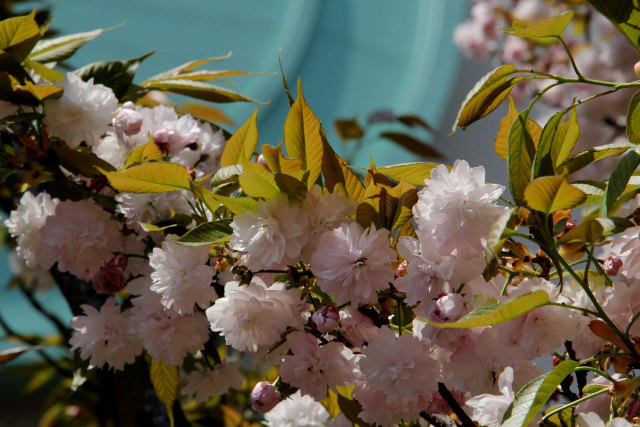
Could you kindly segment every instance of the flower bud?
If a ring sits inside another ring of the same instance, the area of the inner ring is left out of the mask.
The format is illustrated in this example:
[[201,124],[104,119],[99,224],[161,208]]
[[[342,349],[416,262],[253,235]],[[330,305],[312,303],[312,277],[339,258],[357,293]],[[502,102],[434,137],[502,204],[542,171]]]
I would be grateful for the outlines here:
[[278,404],[280,400],[280,394],[273,385],[266,381],[262,381],[256,384],[250,395],[253,409],[259,412],[264,413],[268,412]]
[[261,153],[257,158],[256,161],[257,163],[262,165],[263,166],[268,170],[270,170],[270,169],[267,162],[265,158]]
[[323,333],[326,333],[336,328],[338,325],[340,319],[340,315],[338,311],[335,307],[331,306],[324,306],[319,309],[312,315],[311,320],[314,327],[319,331]]
[[118,109],[112,123],[117,133],[122,133],[126,135],[134,135],[140,132],[143,121],[142,115],[134,107],[133,103],[127,101],[122,107]]
[[638,62],[636,62],[633,68],[634,72],[636,75],[636,76],[640,77],[640,61]]
[[622,266],[623,265],[623,261],[619,258],[612,256],[610,256],[606,261],[605,259],[603,266],[607,275],[613,276],[617,275],[619,270]]
[[465,308],[462,296],[456,293],[450,293],[439,298],[436,302],[430,316],[432,321],[439,322],[452,322],[458,320],[465,312]]
[[126,279],[123,274],[123,271],[117,266],[115,261],[111,260],[100,269],[93,277],[93,286],[97,293],[112,294],[124,289],[126,283]]

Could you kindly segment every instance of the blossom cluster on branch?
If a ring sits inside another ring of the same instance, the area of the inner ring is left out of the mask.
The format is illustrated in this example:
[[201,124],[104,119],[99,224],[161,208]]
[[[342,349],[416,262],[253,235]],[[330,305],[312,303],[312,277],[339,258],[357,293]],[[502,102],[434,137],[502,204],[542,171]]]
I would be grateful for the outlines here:
[[[171,92],[216,102],[253,101],[242,94],[207,82],[248,73],[198,69],[221,58],[193,61],[134,85],[135,70],[145,58],[97,63],[63,74],[54,68],[97,34],[85,33],[48,40],[30,15],[0,22],[0,31],[14,34],[0,41],[5,61],[0,69],[1,126],[0,178],[8,217],[4,222],[15,251],[16,285],[56,324],[69,355],[55,359],[41,348],[53,341],[20,335],[0,317],[0,326],[7,335],[31,345],[2,353],[1,364],[27,351],[37,351],[65,380],[60,385],[73,391],[52,405],[50,416],[61,421],[129,423],[156,417],[174,425],[398,425],[529,425],[627,426],[640,421],[640,287],[640,200],[636,169],[640,164],[640,95],[634,95],[625,118],[625,140],[578,152],[581,128],[576,107],[602,97],[617,99],[619,89],[640,87],[617,74],[604,73],[602,80],[583,76],[562,34],[581,17],[570,11],[537,23],[514,20],[507,32],[553,52],[559,45],[572,67],[551,72],[509,64],[498,66],[474,87],[464,101],[454,127],[466,127],[495,110],[516,86],[544,82],[525,110],[519,112],[512,101],[494,142],[495,153],[507,161],[508,188],[485,181],[485,168],[457,159],[451,166],[424,162],[356,169],[336,154],[298,84],[295,100],[282,77],[291,108],[284,124],[284,144],[258,146],[257,110],[232,136],[200,117],[158,102],[157,91]],[[553,90],[578,84],[603,90],[580,99],[555,99],[563,108],[541,126],[529,117],[533,107]],[[67,326],[39,304],[32,292],[49,285],[59,286],[74,315]],[[579,180],[577,174],[604,158],[617,159],[605,181]],[[634,15],[605,13],[624,32]],[[474,6],[474,19],[490,20],[485,1]],[[546,371],[536,362],[553,356],[553,366]]]

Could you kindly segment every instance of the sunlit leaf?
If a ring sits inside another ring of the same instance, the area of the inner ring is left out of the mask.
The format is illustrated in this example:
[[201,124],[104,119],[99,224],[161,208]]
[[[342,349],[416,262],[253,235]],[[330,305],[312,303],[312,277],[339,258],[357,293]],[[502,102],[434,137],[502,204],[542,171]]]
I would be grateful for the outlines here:
[[437,163],[416,162],[414,163],[407,163],[377,168],[378,172],[383,174],[396,181],[399,181],[403,179],[408,183],[418,186],[425,186],[425,179],[430,179],[431,175],[431,171],[441,165]]
[[15,86],[14,89],[17,93],[24,92],[28,94],[34,98],[38,102],[40,102],[50,98],[58,98],[62,96],[63,88],[59,86],[51,84],[35,84],[31,82],[27,81],[24,85]]
[[606,218],[593,218],[585,221],[567,232],[558,239],[558,243],[562,244],[583,243],[597,243],[603,238],[615,234],[617,234],[634,225],[631,221],[625,218],[615,217],[610,217]]
[[570,360],[565,360],[559,364],[550,371],[533,380],[524,386],[521,390],[517,392],[512,402],[504,415],[502,427],[520,427],[527,426],[540,411],[549,399],[555,392],[557,388],[567,376],[574,372],[581,362]]
[[361,126],[356,118],[350,119],[336,119],[334,123],[336,131],[339,137],[343,140],[348,141],[348,140],[361,138],[365,133]]
[[507,33],[517,37],[538,39],[540,38],[559,37],[568,25],[574,15],[574,11],[566,11],[566,12],[547,20],[540,22],[528,27],[523,27],[521,23],[517,21],[513,22],[513,28],[508,28],[504,30]]
[[458,126],[464,128],[470,124],[484,117],[496,109],[507,96],[513,87],[518,82],[513,78],[508,78],[512,75],[517,72],[516,67],[510,64],[505,64],[487,73],[474,87],[467,95],[461,106],[456,119],[452,127],[452,135]]
[[550,301],[547,292],[543,290],[539,290],[534,292],[523,295],[503,304],[496,304],[480,308],[473,311],[455,322],[447,323],[439,323],[426,320],[426,323],[443,328],[469,328],[495,325],[515,318],[541,307],[548,305]]
[[243,124],[227,142],[223,151],[221,158],[221,166],[224,167],[242,163],[251,159],[257,146],[258,142],[257,116],[258,108],[256,108],[249,119]]
[[64,74],[61,72],[51,68],[49,68],[41,63],[27,59],[23,63],[26,68],[32,71],[40,76],[46,80],[53,82],[64,82]]
[[215,242],[220,239],[227,237],[233,233],[233,229],[229,225],[231,221],[226,219],[201,224],[178,238],[169,238],[165,239],[184,246],[197,246],[208,245]]
[[311,109],[307,104],[302,91],[301,81],[299,78],[298,83],[298,97],[290,109],[285,122],[284,133],[284,140],[287,153],[294,158],[300,160],[305,169],[310,171],[308,182],[309,186],[315,182],[322,171],[323,151],[323,144],[321,132],[321,124]]
[[94,84],[101,84],[111,88],[116,96],[120,99],[127,91],[132,82],[136,72],[141,63],[147,58],[156,52],[150,52],[139,57],[122,61],[102,61],[89,64],[73,72],[86,81],[93,78]]
[[508,140],[509,132],[515,119],[517,118],[519,113],[516,108],[513,99],[509,96],[509,109],[506,117],[503,118],[500,122],[498,132],[495,139],[494,146],[496,154],[506,160],[508,156]]
[[0,50],[10,55],[19,63],[23,61],[31,51],[42,36],[39,27],[35,20],[35,8],[29,15],[14,17],[0,21]]
[[147,89],[153,89],[171,92],[211,102],[222,103],[236,102],[240,101],[261,104],[260,102],[245,96],[239,93],[223,87],[199,81],[195,81],[178,79],[168,79],[166,80],[148,80],[141,83],[140,86]]
[[548,215],[559,210],[568,209],[572,209],[584,202],[587,196],[583,191],[569,184],[564,176],[549,176],[538,178],[531,182],[524,190],[524,200],[530,208]]
[[624,190],[630,178],[640,163],[640,155],[634,151],[629,151],[618,164],[613,171],[609,179],[605,193],[605,197],[602,209],[603,216],[608,216],[615,203]]
[[525,129],[524,122],[526,119],[526,115],[524,111],[514,121],[510,130],[508,140],[508,156],[507,160],[509,188],[516,203],[521,203],[524,190],[529,183],[530,179],[533,158],[535,154],[535,146],[530,133]]
[[280,173],[276,173],[275,176],[275,181],[280,191],[286,193],[290,200],[304,201],[307,189],[306,185],[299,180],[291,176]]
[[258,163],[246,162],[243,165],[243,174],[240,176],[239,181],[242,188],[245,193],[252,197],[261,198],[270,198],[279,193],[280,190],[275,180],[275,176]]
[[273,173],[283,173],[291,176],[301,181],[305,175],[305,171],[302,164],[299,160],[286,157],[281,151],[282,141],[276,147],[264,144],[262,146],[262,154],[269,167]]
[[212,62],[219,62],[228,59],[232,56],[232,52],[230,50],[226,55],[215,57],[190,61],[186,63],[167,71],[161,73],[150,78],[149,80],[160,80],[168,78],[172,76],[178,75],[182,73],[188,73],[194,69]]
[[628,138],[631,143],[638,144],[640,143],[640,91],[637,91],[632,97],[629,104],[627,113],[626,130]]
[[179,370],[177,366],[168,366],[163,360],[152,360],[150,366],[149,375],[157,396],[161,403],[165,406],[172,426],[173,426],[174,420],[172,407],[177,396],[180,379]]
[[541,176],[554,175],[554,164],[552,154],[552,148],[553,142],[556,137],[557,132],[565,113],[564,111],[560,111],[551,117],[544,126],[538,146],[534,157],[531,175],[531,180]]
[[40,349],[42,346],[23,346],[19,347],[11,348],[4,350],[0,351],[0,365],[7,363],[17,358],[28,351]]
[[321,131],[323,147],[322,170],[325,181],[325,185],[330,192],[334,192],[340,189],[347,195],[358,201],[362,201],[364,194],[365,187],[360,180],[350,168],[348,164],[334,152],[327,140],[323,130]]
[[491,227],[487,236],[485,251],[485,259],[488,266],[498,260],[499,260],[501,251],[506,239],[503,235],[506,230],[507,230],[509,222],[516,211],[516,208],[509,208],[501,215]]
[[70,57],[87,42],[95,39],[108,29],[98,29],[92,31],[73,34],[50,39],[40,40],[28,56],[29,59],[42,63],[59,62],[66,60]]
[[149,135],[148,142],[135,148],[129,153],[121,170],[125,170],[134,165],[146,163],[154,161],[162,161],[162,153],[160,149]]
[[257,202],[256,200],[249,198],[235,198],[217,195],[218,194],[213,194],[210,196],[227,208],[236,215],[240,214],[247,210],[252,210],[256,206]]
[[552,141],[551,152],[554,168],[563,163],[570,157],[580,135],[580,129],[577,117],[576,109],[572,107],[570,117],[568,121],[558,126]]
[[222,111],[219,109],[203,103],[197,102],[182,102],[178,109],[181,114],[189,114],[201,120],[212,122],[225,125],[233,125],[233,120]]
[[243,173],[243,169],[241,164],[234,164],[234,165],[223,167],[218,169],[211,180],[211,186],[216,186],[220,185],[224,183],[233,182],[237,182],[242,174]]
[[184,166],[175,163],[154,162],[135,166],[121,172],[108,172],[102,169],[99,169],[108,179],[112,187],[121,192],[144,193],[158,193],[184,189],[190,190],[190,176],[187,170]]
[[388,191],[390,197],[397,199],[396,207],[393,212],[388,212],[387,217],[391,220],[386,222],[390,225],[388,230],[393,230],[404,225],[405,222],[411,219],[413,206],[417,201],[418,199],[416,186],[410,184],[403,180],[401,180],[399,184]]
[[572,156],[562,162],[558,161],[557,169],[567,174],[571,174],[597,161],[611,156],[615,156],[623,154],[633,145],[626,141],[619,141],[614,143],[594,147],[588,150],[583,151]]

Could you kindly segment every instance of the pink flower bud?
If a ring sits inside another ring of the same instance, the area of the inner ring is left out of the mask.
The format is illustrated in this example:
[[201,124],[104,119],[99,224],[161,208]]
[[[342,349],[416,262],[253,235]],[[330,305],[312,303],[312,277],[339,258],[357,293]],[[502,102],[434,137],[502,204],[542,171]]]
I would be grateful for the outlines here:
[[126,281],[122,270],[117,266],[115,261],[111,260],[101,268],[99,272],[94,275],[93,280],[93,286],[97,293],[112,294],[125,288]]
[[314,327],[319,331],[323,333],[326,333],[336,328],[338,325],[340,319],[340,315],[338,311],[335,307],[331,306],[324,306],[319,309],[312,315],[311,320]]
[[435,322],[452,322],[458,320],[465,312],[465,308],[462,296],[456,293],[450,293],[439,298],[436,302],[431,312],[431,320]]
[[256,384],[250,395],[253,409],[259,412],[264,413],[268,412],[278,404],[280,400],[280,394],[273,385],[266,381],[262,381]]
[[139,133],[141,129],[143,121],[142,115],[134,107],[133,103],[127,102],[120,108],[116,112],[115,118],[113,120],[113,125],[117,133],[122,133],[130,136]]
[[265,158],[262,154],[259,154],[256,160],[257,163],[260,164],[269,170],[270,170],[267,162]]
[[603,267],[604,267],[606,274],[613,276],[617,275],[619,270],[622,266],[623,265],[623,261],[619,258],[612,256],[610,256],[604,263]]

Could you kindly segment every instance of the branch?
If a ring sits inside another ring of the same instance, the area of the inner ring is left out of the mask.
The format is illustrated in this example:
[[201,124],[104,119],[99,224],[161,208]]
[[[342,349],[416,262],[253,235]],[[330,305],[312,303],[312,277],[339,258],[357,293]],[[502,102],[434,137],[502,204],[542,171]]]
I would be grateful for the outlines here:
[[475,423],[471,419],[465,412],[447,388],[444,383],[438,381],[438,392],[453,411],[461,421],[461,427],[476,427]]

